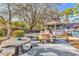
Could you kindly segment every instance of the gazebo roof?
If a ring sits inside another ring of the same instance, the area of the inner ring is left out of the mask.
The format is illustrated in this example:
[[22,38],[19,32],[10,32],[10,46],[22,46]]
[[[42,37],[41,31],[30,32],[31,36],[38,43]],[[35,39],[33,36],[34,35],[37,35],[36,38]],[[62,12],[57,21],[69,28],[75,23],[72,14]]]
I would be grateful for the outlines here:
[[60,20],[54,19],[55,20],[51,19],[53,20],[49,20],[44,24],[47,25],[51,25],[62,24],[70,24],[67,22],[61,22]]
[[49,20],[45,22],[45,25],[51,25],[60,24],[61,22],[57,20]]

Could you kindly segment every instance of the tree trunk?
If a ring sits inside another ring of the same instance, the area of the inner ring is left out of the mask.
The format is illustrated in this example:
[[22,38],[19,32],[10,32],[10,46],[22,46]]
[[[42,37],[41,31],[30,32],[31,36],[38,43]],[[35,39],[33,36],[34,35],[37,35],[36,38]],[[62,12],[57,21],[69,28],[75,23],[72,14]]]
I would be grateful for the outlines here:
[[11,36],[10,23],[11,25],[11,15],[10,4],[8,2],[7,6],[8,4],[8,14],[9,18],[7,26],[8,27],[7,30],[7,38],[10,38]]
[[11,35],[10,25],[8,23],[7,25],[7,38],[10,39]]
[[30,27],[30,32],[32,32],[33,26],[32,24]]

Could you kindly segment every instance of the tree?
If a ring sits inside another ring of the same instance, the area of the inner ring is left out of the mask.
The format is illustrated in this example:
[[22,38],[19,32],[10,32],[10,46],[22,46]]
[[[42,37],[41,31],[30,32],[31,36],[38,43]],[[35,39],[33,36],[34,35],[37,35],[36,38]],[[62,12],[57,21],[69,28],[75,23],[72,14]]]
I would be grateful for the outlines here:
[[0,17],[0,22],[5,26],[6,26],[6,22],[4,18],[1,16]]
[[79,4],[78,2],[75,6],[76,9],[77,7],[78,13],[79,16]]
[[[29,26],[29,27],[31,31],[34,27],[34,25],[35,27],[37,23],[43,24],[44,25],[45,20],[49,18],[52,18],[50,19],[55,18],[52,16],[57,15],[56,12],[58,11],[54,11],[55,9],[53,7],[53,9],[49,7],[49,4],[38,4],[40,3],[36,4],[31,4],[33,3],[29,4],[14,4],[15,16],[16,17],[17,17],[22,20],[26,22]],[[53,6],[53,5],[52,4],[52,6]],[[58,15],[58,17],[59,17],[59,16]]]
[[[7,34],[7,38],[10,38],[11,37],[10,34],[11,36],[10,32],[11,34],[10,29],[11,19],[12,17],[11,12],[11,8],[9,3],[5,4],[3,4],[1,5],[5,8],[2,8],[1,12],[0,10],[1,14],[0,14],[2,19],[3,19],[3,22],[6,18],[7,19],[6,22],[7,20],[6,24]],[[4,17],[5,18],[3,18],[3,17]],[[5,22],[4,23],[5,25]]]
[[79,14],[78,13],[78,9],[76,8],[69,8],[65,9],[63,12],[62,11],[60,15],[63,16],[67,17],[66,18],[66,20],[69,20],[69,15]]
[[[36,26],[40,28],[44,26],[37,26],[38,23],[39,25],[44,25],[45,22],[45,20],[48,20],[48,19],[58,18],[59,19],[59,14],[57,12],[59,12],[55,10],[56,6],[52,4],[52,7],[54,7],[54,8],[51,8],[50,4],[42,4],[42,3],[39,3],[37,4],[36,2],[34,5],[33,3],[30,3],[29,4],[27,3],[27,4],[22,4],[22,3],[19,3],[19,4],[3,4],[4,6],[3,7],[4,7],[4,10],[3,9],[1,10],[2,16],[4,16],[4,18],[6,18],[8,20],[8,25],[7,26],[9,26],[7,27],[8,29],[7,29],[9,31],[7,32],[7,36],[9,36],[10,37],[10,24],[11,24],[11,21],[13,17],[14,19],[17,18],[18,20],[20,20],[20,21],[25,21],[26,22],[26,25],[28,24],[29,25],[30,32]],[[55,7],[54,6],[55,6]]]

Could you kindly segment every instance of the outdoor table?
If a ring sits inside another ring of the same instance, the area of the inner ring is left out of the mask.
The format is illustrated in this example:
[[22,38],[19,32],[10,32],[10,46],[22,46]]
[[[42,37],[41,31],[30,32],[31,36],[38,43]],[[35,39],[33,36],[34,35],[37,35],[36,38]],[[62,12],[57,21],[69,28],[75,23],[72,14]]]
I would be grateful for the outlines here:
[[2,47],[15,47],[15,55],[19,55],[23,53],[22,50],[23,52],[23,44],[29,43],[31,41],[27,39],[28,40],[8,40],[2,43],[1,44]]

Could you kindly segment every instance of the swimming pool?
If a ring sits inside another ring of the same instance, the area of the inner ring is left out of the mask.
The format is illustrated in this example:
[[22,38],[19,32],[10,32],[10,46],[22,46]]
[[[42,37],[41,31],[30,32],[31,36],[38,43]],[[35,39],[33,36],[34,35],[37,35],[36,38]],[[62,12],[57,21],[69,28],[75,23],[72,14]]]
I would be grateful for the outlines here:
[[69,34],[73,35],[71,36],[79,37],[79,29],[75,30],[77,29],[74,30],[69,32]]

